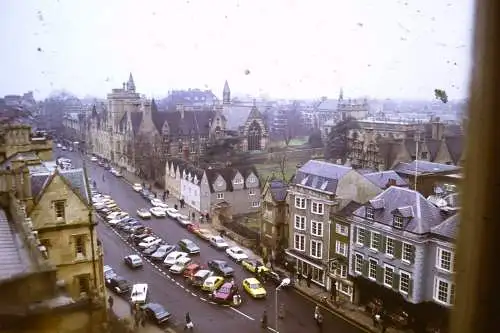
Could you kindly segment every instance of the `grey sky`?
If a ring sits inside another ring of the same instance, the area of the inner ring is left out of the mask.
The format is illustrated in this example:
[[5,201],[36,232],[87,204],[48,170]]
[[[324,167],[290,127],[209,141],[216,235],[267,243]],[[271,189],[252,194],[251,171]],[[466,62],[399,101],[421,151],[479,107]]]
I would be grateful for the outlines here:
[[473,0],[257,0],[84,0],[1,0],[0,5],[0,30],[2,34],[3,51],[0,57],[0,95],[34,90],[37,98],[43,97],[55,89],[66,89],[80,96],[89,95],[103,96],[113,88],[119,87],[132,71],[139,91],[147,95],[162,96],[172,89],[193,88],[210,88],[219,95],[227,78],[233,91],[257,95],[263,93],[278,97],[317,97],[323,95],[336,97],[341,86],[349,96],[432,98],[434,88],[445,89],[451,98],[466,97],[470,61]]

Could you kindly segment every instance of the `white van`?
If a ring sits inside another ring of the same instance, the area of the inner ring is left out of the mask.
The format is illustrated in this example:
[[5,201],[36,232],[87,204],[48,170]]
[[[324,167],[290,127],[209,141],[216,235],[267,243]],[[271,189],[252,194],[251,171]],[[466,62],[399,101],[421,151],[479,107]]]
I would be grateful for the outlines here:
[[147,300],[148,288],[148,284],[144,284],[142,283],[140,284],[134,284],[132,288],[131,297],[131,302],[135,304],[137,303],[140,304],[145,304]]

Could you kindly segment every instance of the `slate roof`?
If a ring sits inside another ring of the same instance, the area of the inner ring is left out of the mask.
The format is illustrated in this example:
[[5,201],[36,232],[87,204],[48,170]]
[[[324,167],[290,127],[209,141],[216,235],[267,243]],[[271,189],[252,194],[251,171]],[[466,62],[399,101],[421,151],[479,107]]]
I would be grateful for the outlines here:
[[400,148],[401,142],[395,142],[391,140],[381,140],[379,143],[379,155],[382,159],[384,163],[387,168],[392,168],[397,158]]
[[460,214],[457,213],[444,221],[440,224],[432,228],[431,231],[432,233],[452,240],[456,240],[458,235],[460,223]]
[[243,189],[247,189],[246,182],[249,175],[253,173],[257,179],[259,189],[260,187],[260,182],[258,174],[256,168],[253,165],[249,166],[241,166],[235,167],[219,168],[207,169],[205,170],[207,177],[211,193],[215,192],[213,186],[215,184],[215,180],[220,176],[223,178],[226,183],[226,191],[231,192],[234,190],[233,185],[233,181],[235,176],[239,172],[245,180]]
[[464,140],[463,136],[451,136],[445,138],[445,143],[448,149],[450,155],[454,163],[457,164],[460,160],[462,156],[464,148]]
[[142,112],[131,112],[130,114],[132,126],[132,130],[135,135],[139,130],[141,122],[142,122],[143,114]]
[[375,172],[362,174],[362,175],[375,185],[381,189],[385,189],[390,186],[390,182],[392,179],[395,183],[391,185],[398,186],[408,186],[408,183],[402,178],[393,170],[389,170],[387,171]]
[[278,202],[287,200],[286,199],[288,186],[282,181],[278,180],[271,180],[269,184],[268,190],[269,190],[274,201]]
[[355,211],[361,207],[363,206],[363,205],[354,201],[350,201],[347,205],[342,208],[337,214],[337,215],[346,216],[351,216],[353,213]]
[[169,131],[169,135],[174,137],[187,135],[202,136],[206,137],[209,135],[211,122],[217,115],[216,111],[188,110],[183,110],[184,115],[182,118],[182,113],[178,111],[172,112],[162,112],[160,111],[153,114],[153,121],[161,134],[162,128],[165,124],[168,125]]
[[[419,142],[419,151],[423,151],[425,146],[429,152],[431,161],[432,160],[434,160],[439,150],[440,146],[442,142],[439,140],[431,139],[427,139],[423,142]],[[405,142],[405,146],[408,152],[412,157],[416,156],[416,144],[414,140],[406,140]]]
[[437,163],[419,160],[417,161],[413,161],[409,163],[400,162],[392,169],[399,174],[408,175],[414,175],[415,173],[422,174],[428,174],[448,172],[459,171],[461,168],[457,166]]
[[27,152],[19,152],[12,155],[0,164],[0,170],[4,170],[12,167],[12,162],[16,160],[20,160],[28,162],[29,161],[34,161],[39,160],[39,159],[38,155],[34,152],[31,151]]
[[444,216],[438,208],[426,199],[418,192],[406,188],[391,186],[383,192],[370,201],[369,204],[359,208],[352,214],[356,218],[365,219],[366,215],[366,209],[371,205],[374,209],[374,221],[389,226],[393,226],[393,218],[395,213],[410,218],[404,229],[409,232],[417,234],[423,234],[430,233],[432,228],[440,224],[444,221]]
[[185,90],[171,91],[169,95],[161,103],[167,103],[171,105],[180,104],[188,105],[196,103],[211,103],[217,100],[217,98],[211,90],[189,89],[191,90]]
[[349,172],[353,169],[353,168],[322,161],[314,160],[310,160],[297,170],[293,182],[297,185],[301,185],[331,193],[336,193],[337,189],[338,181]]
[[253,107],[252,105],[237,104],[233,104],[230,106],[224,108],[223,113],[227,121],[226,125],[226,129],[231,130],[237,130],[246,123],[247,119],[248,119]]

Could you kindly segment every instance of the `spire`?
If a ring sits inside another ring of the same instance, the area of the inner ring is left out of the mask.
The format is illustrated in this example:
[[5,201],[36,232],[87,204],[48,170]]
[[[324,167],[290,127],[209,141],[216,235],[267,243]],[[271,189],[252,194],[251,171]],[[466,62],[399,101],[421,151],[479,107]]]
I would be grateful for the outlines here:
[[226,80],[224,85],[223,94],[223,104],[230,104],[231,100],[231,94],[229,86],[227,80]]
[[134,80],[131,72],[129,75],[129,79],[126,86],[127,90],[130,91],[135,92],[136,87],[135,86]]

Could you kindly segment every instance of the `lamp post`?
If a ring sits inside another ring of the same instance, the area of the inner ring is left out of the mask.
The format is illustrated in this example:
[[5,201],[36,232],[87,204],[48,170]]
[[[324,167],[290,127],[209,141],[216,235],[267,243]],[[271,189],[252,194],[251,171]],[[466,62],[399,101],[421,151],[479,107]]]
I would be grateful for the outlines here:
[[288,286],[291,282],[290,278],[284,278],[275,290],[275,327],[276,333],[279,333],[278,325],[279,321],[278,310],[279,312],[278,305],[278,293],[281,288],[284,287]]

